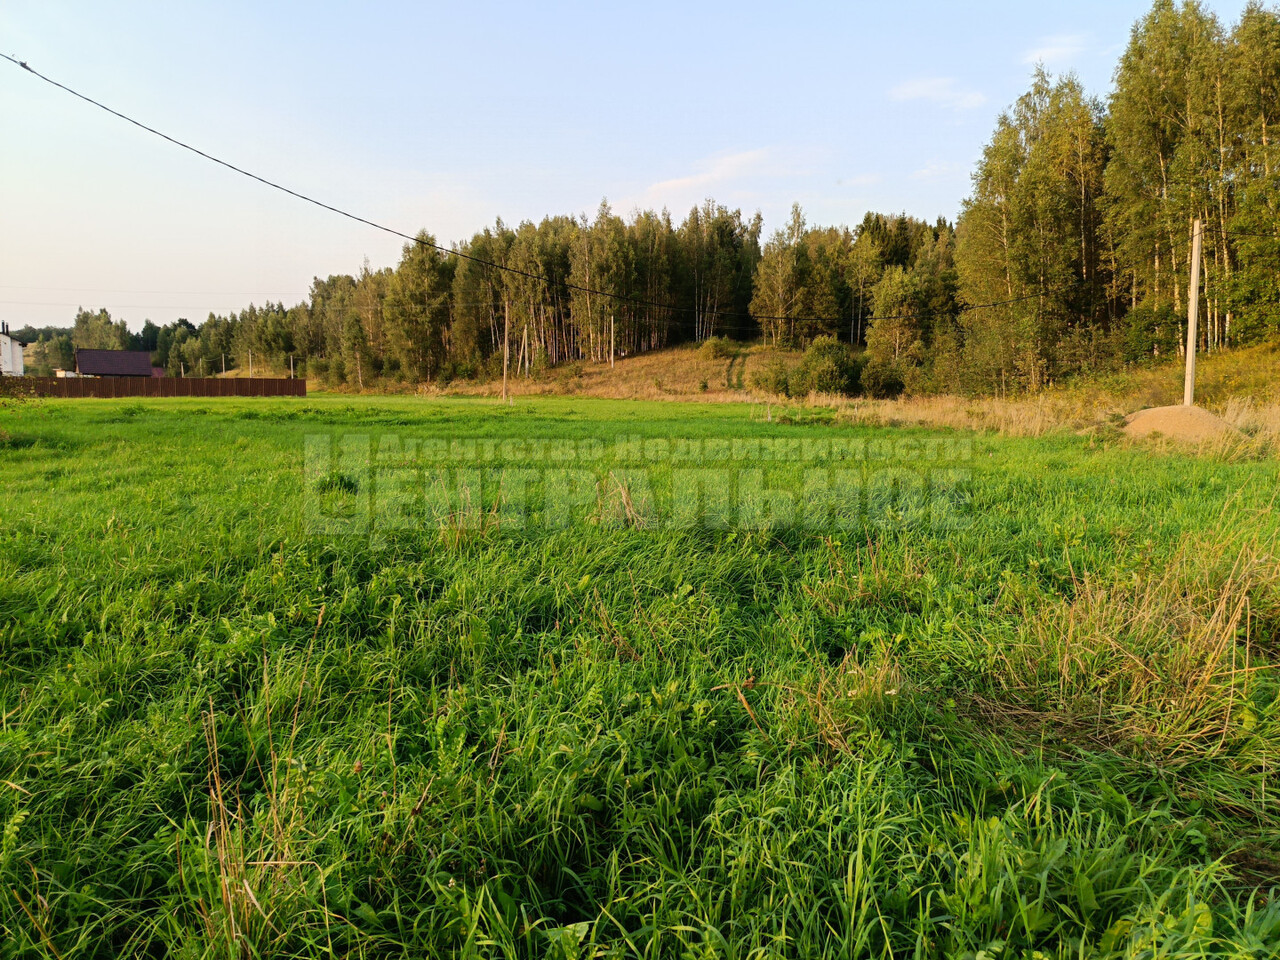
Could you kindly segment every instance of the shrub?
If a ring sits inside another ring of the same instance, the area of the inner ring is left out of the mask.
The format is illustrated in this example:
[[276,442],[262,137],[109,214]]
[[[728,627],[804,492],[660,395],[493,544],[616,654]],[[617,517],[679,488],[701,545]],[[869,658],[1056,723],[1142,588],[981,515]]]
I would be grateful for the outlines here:
[[751,380],[753,387],[764,392],[780,396],[789,396],[788,372],[786,364],[779,358],[775,357],[765,364],[763,368],[753,372]]
[[895,398],[901,394],[905,387],[903,375],[897,363],[891,360],[875,358],[866,363],[861,372],[861,382],[864,390],[869,396],[879,399]]
[[737,352],[736,346],[729,338],[720,336],[713,336],[704,341],[699,348],[699,353],[702,358],[711,360],[732,358]]
[[789,383],[790,395],[803,395],[813,392],[852,396],[860,392],[861,368],[860,360],[849,345],[841,343],[831,336],[820,336],[808,347],[800,363],[792,374]]

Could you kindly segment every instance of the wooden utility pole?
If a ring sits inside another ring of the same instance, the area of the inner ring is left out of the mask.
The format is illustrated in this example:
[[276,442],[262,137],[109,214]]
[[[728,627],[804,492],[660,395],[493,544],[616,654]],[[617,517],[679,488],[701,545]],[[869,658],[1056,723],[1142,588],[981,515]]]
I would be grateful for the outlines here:
[[225,359],[225,352],[221,354],[221,359],[222,373],[224,376],[226,372]]
[[251,348],[248,349],[249,371],[249,378],[252,379],[253,377],[253,369],[252,352]]
[[504,304],[503,361],[502,401],[507,401],[508,390],[509,340],[510,308],[509,299]]
[[1192,248],[1190,270],[1190,281],[1188,291],[1188,325],[1186,345],[1186,359],[1184,393],[1184,406],[1194,406],[1194,385],[1196,365],[1196,357],[1198,310],[1200,283],[1200,270],[1202,243],[1202,222],[1196,218],[1192,228]]
[[290,379],[295,379],[294,370],[294,359],[292,353],[290,356]]

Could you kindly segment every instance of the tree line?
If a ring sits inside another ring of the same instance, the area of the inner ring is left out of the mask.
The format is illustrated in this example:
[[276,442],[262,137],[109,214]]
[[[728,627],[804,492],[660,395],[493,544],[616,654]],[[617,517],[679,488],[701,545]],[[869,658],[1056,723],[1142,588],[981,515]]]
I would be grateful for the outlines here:
[[818,340],[861,354],[850,389],[992,392],[1039,388],[1064,376],[1175,357],[1183,351],[1193,220],[1204,223],[1201,349],[1212,350],[1280,337],[1280,166],[1275,140],[1280,113],[1280,13],[1252,2],[1230,29],[1197,2],[1158,0],[1133,29],[1106,103],[1088,94],[1074,75],[1055,77],[1037,68],[1028,92],[998,118],[957,223],[869,212],[855,228],[810,225],[797,204],[785,225],[765,238],[762,218],[706,200],[676,224],[667,210],[619,215],[604,201],[593,217],[552,216],[512,227],[499,220],[450,254],[423,231],[394,267],[317,279],[303,303],[251,305],[240,312],[130,331],[106,312],[79,311],[72,328],[20,332],[36,343],[32,372],[71,366],[74,347],[146,348],[171,375],[209,375],[254,364],[359,389],[500,375],[531,376],[560,364],[611,359],[681,343],[723,336],[799,348]]
[[231,370],[289,370],[333,384],[365,389],[396,382],[416,384],[500,375],[504,357],[513,376],[528,376],[570,361],[602,361],[681,343],[727,337],[800,347],[823,335],[863,348],[889,329],[868,322],[872,315],[919,309],[955,312],[954,227],[941,218],[932,225],[909,216],[868,213],[856,228],[809,227],[797,205],[787,226],[761,244],[762,220],[707,200],[676,225],[667,212],[639,211],[624,219],[603,202],[594,218],[552,217],[511,228],[500,221],[473,236],[454,256],[439,249],[429,233],[404,246],[398,266],[315,280],[304,303],[253,305],[225,316],[211,313],[199,327],[183,319],[161,327],[147,321],[136,334],[104,310],[79,310],[71,328],[26,329],[19,334],[35,341],[32,372],[72,367],[77,348],[148,350],[169,375],[204,376]]
[[974,189],[958,221],[956,257],[960,295],[965,302],[1017,301],[1006,306],[963,314],[956,334],[964,345],[962,377],[979,388],[1038,387],[1051,378],[1076,371],[1176,355],[1183,352],[1194,220],[1204,224],[1201,350],[1273,339],[1280,333],[1280,169],[1275,140],[1280,111],[1280,13],[1252,2],[1229,30],[1199,3],[1159,0],[1135,26],[1116,70],[1114,91],[1105,104],[1088,96],[1073,75],[1054,79],[1039,69],[1028,92],[1000,118],[974,175]]

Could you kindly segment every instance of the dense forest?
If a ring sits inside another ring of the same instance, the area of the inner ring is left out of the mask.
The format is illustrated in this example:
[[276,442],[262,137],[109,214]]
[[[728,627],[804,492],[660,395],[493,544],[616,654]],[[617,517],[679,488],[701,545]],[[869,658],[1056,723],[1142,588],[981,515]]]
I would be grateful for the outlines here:
[[496,375],[506,359],[513,376],[528,376],[566,362],[609,358],[722,335],[796,347],[837,340],[856,352],[877,392],[1033,390],[1076,373],[1161,360],[1183,352],[1193,220],[1204,222],[1201,350],[1215,350],[1280,336],[1280,11],[1251,3],[1230,29],[1198,3],[1159,0],[1133,30],[1106,103],[1091,97],[1074,76],[1035,71],[1029,90],[996,122],[957,224],[870,213],[855,227],[810,226],[797,205],[784,227],[764,238],[762,220],[707,200],[677,224],[666,210],[618,215],[603,201],[593,218],[556,216],[511,227],[499,221],[450,254],[424,231],[395,267],[316,279],[304,303],[251,305],[238,313],[130,332],[105,312],[79,311],[73,328],[19,331],[37,341],[31,373],[71,366],[73,347],[146,348],[171,375],[208,375],[235,368],[276,369],[358,389]]

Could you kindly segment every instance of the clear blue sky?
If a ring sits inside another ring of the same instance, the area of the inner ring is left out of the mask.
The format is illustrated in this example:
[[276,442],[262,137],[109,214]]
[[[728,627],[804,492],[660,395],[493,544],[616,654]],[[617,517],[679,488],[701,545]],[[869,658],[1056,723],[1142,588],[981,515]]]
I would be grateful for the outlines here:
[[[619,211],[668,206],[677,221],[704,196],[763,215],[770,232],[798,200],[812,223],[856,223],[867,209],[954,218],[969,188],[969,173],[1000,112],[1024,91],[1037,59],[1054,72],[1075,71],[1092,93],[1104,97],[1133,22],[1149,7],[1143,0],[1053,2],[689,3],[578,4],[386,3],[65,3],[52,0],[6,0],[0,8],[0,50],[108,105],[267,177],[407,232],[426,227],[443,242],[461,241],[500,215],[510,224],[552,213],[593,213],[603,196]],[[0,318],[12,324],[70,324],[76,306],[106,307],[137,329],[144,320],[201,319],[268,299],[295,303],[306,295],[312,277],[394,264],[401,242],[278,194],[154,138],[0,61]],[[1244,5],[1236,0],[1208,4],[1228,23]]]

